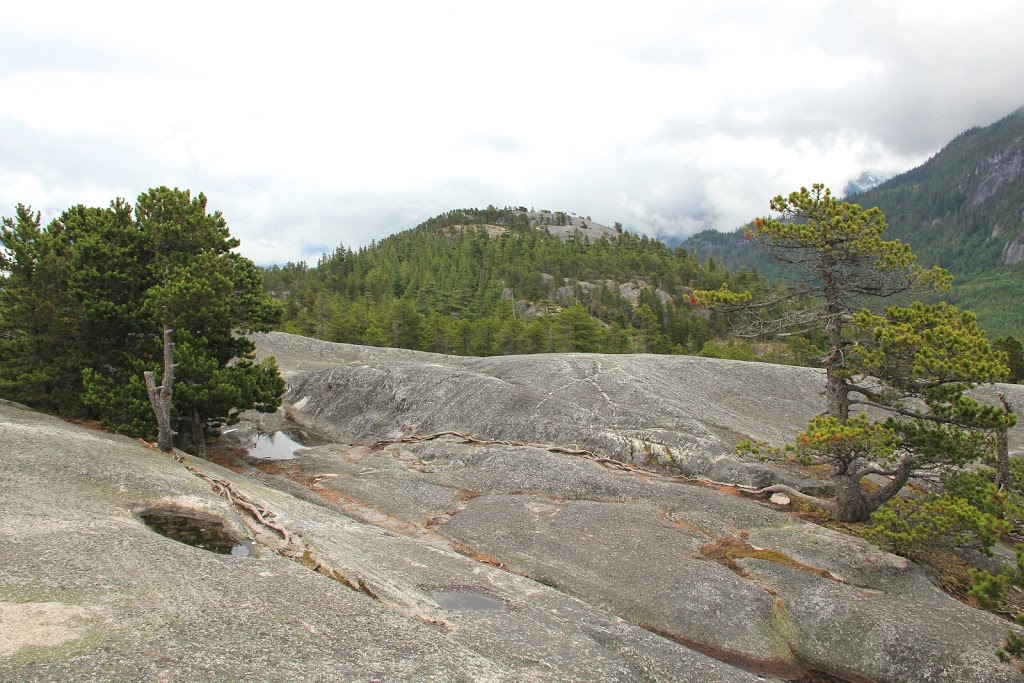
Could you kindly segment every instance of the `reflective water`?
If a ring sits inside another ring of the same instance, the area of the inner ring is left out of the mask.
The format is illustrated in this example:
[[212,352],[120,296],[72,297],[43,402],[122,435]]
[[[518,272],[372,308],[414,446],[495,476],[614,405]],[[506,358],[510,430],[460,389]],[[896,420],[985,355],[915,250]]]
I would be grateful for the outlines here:
[[450,589],[452,590],[440,590],[430,593],[430,597],[443,609],[458,611],[479,611],[502,612],[506,611],[506,605],[501,601],[472,590]]
[[151,511],[139,515],[144,523],[158,533],[173,540],[216,553],[245,557],[249,556],[253,543],[250,539],[239,541],[228,534],[223,523],[175,512]]
[[258,434],[255,443],[248,451],[249,457],[260,459],[270,459],[277,460],[294,458],[296,450],[318,446],[330,443],[327,439],[311,433],[297,426],[290,426],[285,429],[269,434]]
[[278,460],[283,459],[293,459],[296,451],[307,446],[293,439],[284,430],[267,435],[261,434],[257,435],[255,443],[248,451],[249,456],[254,458]]

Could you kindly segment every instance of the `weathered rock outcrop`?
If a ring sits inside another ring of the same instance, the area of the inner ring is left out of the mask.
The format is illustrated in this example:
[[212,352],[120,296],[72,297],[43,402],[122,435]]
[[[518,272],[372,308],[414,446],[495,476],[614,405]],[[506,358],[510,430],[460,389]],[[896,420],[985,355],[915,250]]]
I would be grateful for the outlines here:
[[[752,439],[778,445],[792,439],[822,407],[822,372],[813,369],[686,356],[565,354],[471,358],[323,342],[281,333],[256,336],[260,356],[275,355],[290,383],[285,406],[298,422],[345,442],[360,443],[399,436],[454,430],[489,439],[527,441],[584,448],[626,461],[739,484],[763,485],[785,476],[763,466],[738,461],[730,455],[737,440]],[[1001,386],[1018,405],[1024,405],[1024,385]],[[1024,449],[1023,423],[1011,433],[1011,449]],[[995,401],[994,392],[986,391],[987,400]]]
[[[184,464],[123,438],[100,434],[13,406],[0,404],[0,467],[4,473],[0,512],[0,679],[6,682],[69,681],[324,681],[755,681],[758,677],[643,630],[602,609],[515,574],[472,561],[440,545],[406,538],[254,483],[223,468],[187,457]],[[225,525],[235,537],[255,536],[259,543],[250,557],[216,554],[157,535],[140,520],[139,513],[158,510],[185,511]],[[273,523],[291,533],[294,560],[279,554],[281,539],[211,491],[210,483],[188,471],[186,465],[258,503],[273,515]]]
[[426,534],[441,536],[488,560],[612,612],[627,621],[730,662],[741,663],[762,673],[797,678],[811,670],[827,672],[844,680],[894,681],[1021,681],[1015,670],[999,663],[993,653],[1008,627],[1007,622],[958,602],[938,590],[918,566],[854,538],[804,522],[783,511],[667,477],[608,468],[591,459],[555,454],[539,448],[464,443],[450,439],[388,445],[382,448],[327,446],[308,451],[300,458],[303,474],[317,479],[322,490],[356,501]]
[[1002,262],[1006,265],[1014,265],[1024,260],[1024,236],[1019,236],[1006,242],[1001,258]]
[[[845,535],[804,522],[785,510],[733,495],[732,487],[698,486],[672,472],[699,472],[709,478],[759,482],[778,475],[737,462],[727,454],[739,437],[782,443],[818,409],[820,377],[812,370],[689,358],[578,355],[477,359],[331,344],[273,333],[257,339],[261,355],[276,355],[290,382],[287,410],[292,418],[340,441],[304,451],[276,474],[244,475],[186,456],[181,463],[123,437],[104,435],[0,401],[0,681],[89,680],[689,681],[822,680],[914,681],[1021,682],[1024,677],[993,654],[1010,625],[942,594],[918,566]],[[250,557],[219,555],[160,536],[142,523],[142,512],[183,511],[256,543]],[[448,430],[485,439],[577,446],[651,467],[652,472],[538,446],[485,443],[452,437],[409,441],[408,435]],[[265,418],[263,428],[278,427],[284,414]],[[1019,402],[1021,387],[1002,387]]]
[[1017,180],[1024,172],[1024,137],[1019,137],[993,155],[987,158],[977,165],[974,175],[982,178],[976,187],[969,200],[972,207],[977,207]]

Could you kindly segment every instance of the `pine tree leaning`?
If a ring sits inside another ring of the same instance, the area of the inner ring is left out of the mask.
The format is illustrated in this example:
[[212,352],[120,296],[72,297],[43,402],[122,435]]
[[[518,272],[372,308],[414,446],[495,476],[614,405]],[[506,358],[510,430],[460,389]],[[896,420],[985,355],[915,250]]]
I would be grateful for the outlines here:
[[[835,493],[833,498],[814,497],[783,485],[768,487],[763,492],[781,491],[816,504],[838,521],[860,522],[898,493],[913,475],[964,464],[982,457],[989,445],[988,434],[1005,426],[1012,417],[997,407],[979,404],[966,393],[979,384],[998,381],[1007,375],[1006,355],[993,349],[971,312],[960,312],[946,304],[881,305],[948,290],[952,278],[943,268],[922,269],[907,244],[882,239],[888,224],[880,210],[838,200],[821,183],[770,201],[770,207],[779,217],[758,219],[745,236],[790,270],[792,285],[777,288],[760,300],[724,289],[694,293],[696,301],[728,316],[738,338],[780,338],[819,329],[825,333],[828,348],[821,364],[825,372],[825,408],[792,443],[780,448],[750,443],[739,444],[740,453],[828,466]],[[887,477],[881,486],[865,486],[869,474]]]

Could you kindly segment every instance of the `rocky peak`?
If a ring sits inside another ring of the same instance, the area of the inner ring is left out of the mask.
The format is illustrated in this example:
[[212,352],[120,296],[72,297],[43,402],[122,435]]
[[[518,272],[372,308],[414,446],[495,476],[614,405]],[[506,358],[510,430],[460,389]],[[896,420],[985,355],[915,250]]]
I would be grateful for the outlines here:
[[1002,255],[1002,260],[1005,265],[1013,265],[1024,261],[1024,236],[1019,236],[1014,239],[1008,241],[1004,248]]
[[987,200],[993,197],[1008,185],[1015,181],[1024,174],[1024,135],[1016,139],[1008,145],[978,164],[973,174],[982,178],[972,194],[969,201],[972,207],[978,207]]

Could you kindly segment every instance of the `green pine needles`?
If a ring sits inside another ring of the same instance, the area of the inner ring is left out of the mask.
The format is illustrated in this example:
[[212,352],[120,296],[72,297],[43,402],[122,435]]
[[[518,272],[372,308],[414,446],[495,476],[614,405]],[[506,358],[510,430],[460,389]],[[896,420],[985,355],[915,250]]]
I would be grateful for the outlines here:
[[273,359],[256,363],[247,332],[271,329],[280,319],[280,306],[264,292],[261,271],[250,261],[231,250],[238,246],[220,212],[207,213],[205,195],[161,186],[140,195],[134,208],[119,198],[105,208],[73,206],[42,228],[39,213],[19,204],[14,218],[4,219],[0,239],[0,396],[62,414],[99,419],[107,427],[148,438],[156,431],[142,376],[146,370],[162,375],[162,338],[164,327],[173,328],[175,384],[171,414],[179,442],[201,452],[205,433],[234,420],[244,409],[274,411],[285,388]]

